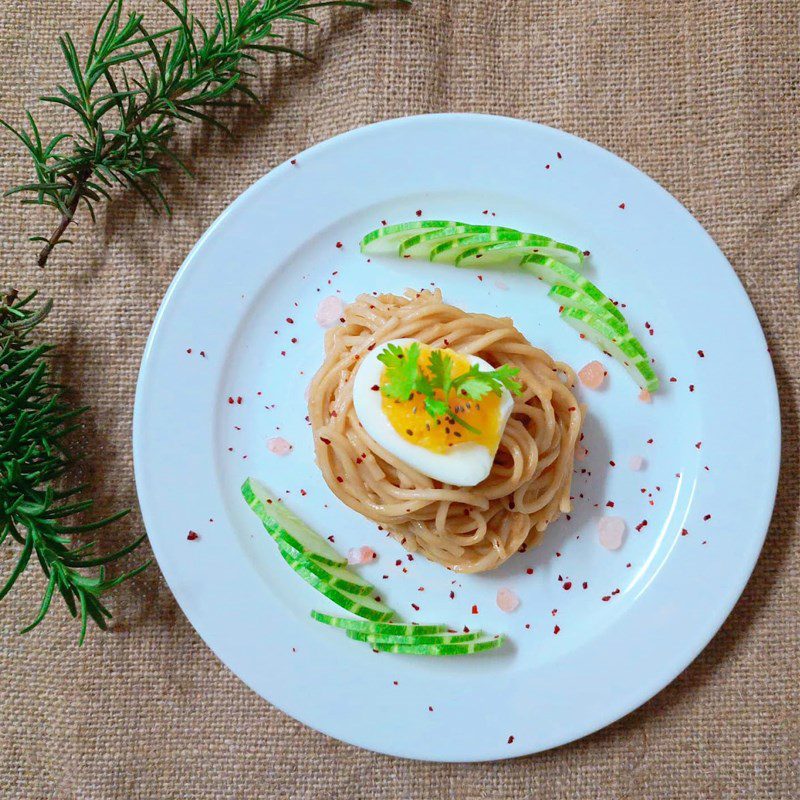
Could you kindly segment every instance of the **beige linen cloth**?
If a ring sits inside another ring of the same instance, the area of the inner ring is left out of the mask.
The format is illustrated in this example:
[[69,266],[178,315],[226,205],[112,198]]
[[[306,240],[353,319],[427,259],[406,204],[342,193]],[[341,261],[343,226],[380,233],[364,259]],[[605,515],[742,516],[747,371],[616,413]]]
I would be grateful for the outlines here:
[[[176,216],[155,218],[136,198],[118,196],[100,215],[96,227],[82,216],[76,246],[60,250],[44,272],[37,269],[26,237],[52,221],[49,216],[1,202],[2,283],[40,287],[57,302],[48,330],[61,347],[58,366],[80,400],[95,407],[86,433],[90,476],[102,508],[136,507],[129,438],[135,383],[143,345],[162,294],[192,244],[233,198],[273,166],[307,146],[368,122],[422,112],[469,111],[504,114],[556,126],[609,148],[652,176],[686,205],[725,251],[755,305],[771,347],[782,400],[783,466],[776,510],[763,554],[743,597],[714,641],[676,681],[629,717],[579,742],[536,756],[493,764],[437,765],[386,758],[339,743],[302,726],[257,697],[219,663],[179,611],[156,566],[112,596],[115,624],[106,636],[92,631],[81,651],[75,645],[77,628],[59,607],[36,632],[21,638],[15,633],[34,612],[44,583],[34,567],[0,608],[0,799],[118,800],[174,798],[500,799],[527,798],[798,798],[800,554],[798,516],[798,400],[800,396],[800,321],[797,274],[800,233],[800,2],[794,0],[419,0],[410,8],[324,11],[321,29],[295,32],[292,41],[315,55],[315,65],[265,59],[259,86],[269,114],[241,113],[232,139],[197,128],[181,144],[198,175],[195,182],[176,175],[167,180]],[[67,78],[54,37],[67,28],[84,45],[102,0],[3,0],[0,4],[0,112],[20,123],[23,106]],[[0,183],[4,187],[29,177],[29,166],[10,137],[0,139]],[[114,542],[143,529],[136,513],[108,537]],[[0,571],[10,567],[11,548],[0,548]],[[152,0],[130,0],[128,6],[150,11]],[[199,13],[211,0],[191,0]],[[520,693],[547,687],[519,686]]]

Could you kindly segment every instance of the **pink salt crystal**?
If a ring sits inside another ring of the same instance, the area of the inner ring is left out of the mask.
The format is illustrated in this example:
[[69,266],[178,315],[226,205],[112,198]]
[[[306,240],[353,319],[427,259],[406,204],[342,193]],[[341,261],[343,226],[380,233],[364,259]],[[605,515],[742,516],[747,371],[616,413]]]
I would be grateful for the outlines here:
[[353,565],[369,563],[377,557],[375,553],[369,546],[361,546],[361,547],[349,549],[347,555],[347,563]]
[[639,394],[638,397],[639,400],[645,403],[650,403],[652,398],[648,390],[642,389]]
[[624,521],[621,517],[607,516],[601,518],[597,524],[600,544],[607,549],[612,550],[616,550],[621,547],[626,526]]
[[498,607],[503,611],[507,613],[514,611],[519,606],[520,602],[519,597],[511,590],[506,588],[502,588],[497,591],[496,602]]
[[497,278],[494,282],[495,287],[500,290],[506,290],[509,288],[507,284],[502,280]]
[[637,471],[641,470],[644,464],[644,460],[642,456],[638,455],[635,455],[630,458],[629,463],[630,470]]
[[579,371],[578,376],[584,386],[591,389],[598,389],[602,385],[605,378],[605,370],[602,364],[597,361],[592,361],[587,364]]
[[293,447],[287,440],[282,437],[267,439],[267,446],[270,452],[281,457],[287,455],[292,451]]
[[336,324],[342,316],[343,310],[343,302],[338,296],[332,295],[321,300],[315,314],[315,318],[319,325],[324,328],[329,328]]

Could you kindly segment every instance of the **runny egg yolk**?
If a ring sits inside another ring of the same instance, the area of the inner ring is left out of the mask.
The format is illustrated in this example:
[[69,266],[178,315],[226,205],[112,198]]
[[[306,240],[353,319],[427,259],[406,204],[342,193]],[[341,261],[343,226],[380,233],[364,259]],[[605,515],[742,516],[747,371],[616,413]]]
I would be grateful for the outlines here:
[[[480,433],[475,433],[458,423],[452,416],[432,418],[425,409],[425,396],[414,392],[406,402],[382,395],[382,409],[385,416],[397,433],[407,441],[435,453],[446,453],[450,447],[469,442],[479,444],[494,452],[499,437],[500,409],[501,397],[491,392],[478,401],[451,391],[448,400],[452,414],[463,420]],[[452,350],[442,348],[441,352],[451,358],[453,364],[452,373],[453,379],[470,370],[470,362],[464,356]],[[427,371],[432,348],[421,345],[419,365]],[[388,380],[384,368],[379,382],[382,388]],[[444,400],[443,391],[436,389],[436,399]]]

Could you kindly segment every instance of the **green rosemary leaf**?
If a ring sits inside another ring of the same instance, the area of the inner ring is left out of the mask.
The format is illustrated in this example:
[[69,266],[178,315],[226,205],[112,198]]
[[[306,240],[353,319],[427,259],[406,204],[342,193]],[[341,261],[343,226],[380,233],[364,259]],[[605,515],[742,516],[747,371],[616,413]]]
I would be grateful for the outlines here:
[[254,74],[246,68],[258,53],[281,54],[307,59],[306,54],[282,42],[274,26],[278,22],[302,25],[318,24],[309,13],[330,6],[370,9],[372,4],[358,0],[324,0],[318,3],[293,0],[215,0],[213,19],[207,27],[191,12],[185,0],[160,0],[174,17],[174,23],[151,32],[140,12],[124,12],[124,0],[110,0],[103,8],[83,59],[69,32],[57,39],[72,86],[59,85],[40,100],[62,107],[80,123],[81,133],[58,132],[45,144],[33,116],[28,114],[27,131],[0,119],[0,124],[19,140],[30,155],[36,179],[8,189],[9,194],[22,194],[21,202],[56,207],[60,217],[51,235],[34,239],[43,243],[37,262],[44,267],[54,247],[65,242],[65,232],[74,222],[80,204],[94,217],[93,203],[99,200],[98,184],[122,183],[140,193],[154,210],[169,207],[160,187],[160,173],[166,161],[180,163],[168,145],[177,123],[206,122],[229,133],[227,126],[213,112],[240,104],[227,96],[235,91],[258,106],[259,98],[244,82]]
[[106,527],[129,512],[121,511],[98,520],[79,521],[69,525],[66,520],[91,511],[92,500],[83,496],[84,486],[63,485],[68,470],[75,460],[63,447],[63,441],[77,427],[77,420],[87,409],[71,407],[65,400],[62,388],[51,378],[49,361],[52,345],[32,341],[33,334],[52,306],[50,302],[34,306],[35,292],[23,298],[13,291],[0,300],[0,544],[18,548],[17,562],[0,587],[0,600],[5,597],[35,556],[48,580],[35,619],[22,630],[29,631],[40,624],[51,607],[56,588],[72,615],[82,614],[81,640],[86,636],[84,626],[89,620],[105,622],[107,611],[98,600],[104,593],[144,569],[142,565],[111,579],[91,576],[84,571],[115,561],[129,554],[141,544],[142,537],[108,554],[96,553],[96,541],[78,542],[74,537]]

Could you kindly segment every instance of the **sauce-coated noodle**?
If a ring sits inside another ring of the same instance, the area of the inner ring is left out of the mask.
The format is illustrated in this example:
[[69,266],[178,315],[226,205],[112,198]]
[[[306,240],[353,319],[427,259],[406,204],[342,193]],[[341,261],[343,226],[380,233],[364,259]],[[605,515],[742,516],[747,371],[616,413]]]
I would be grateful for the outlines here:
[[[479,572],[494,569],[522,547],[538,545],[547,526],[562,513],[570,510],[570,490],[575,446],[580,434],[583,411],[571,391],[575,378],[572,369],[530,344],[508,319],[470,313],[443,303],[440,290],[416,292],[409,290],[403,295],[362,295],[344,310],[344,323],[325,332],[325,360],[310,385],[309,408],[317,462],[329,487],[346,505],[384,527],[411,552],[419,551],[430,559],[460,572]],[[361,427],[353,406],[352,379],[363,354],[387,341],[405,337],[414,338],[435,348],[448,347],[462,353],[480,356],[495,367],[506,363],[520,368],[517,378],[523,386],[501,440],[490,476],[475,487],[448,486],[418,473],[376,443]]]

